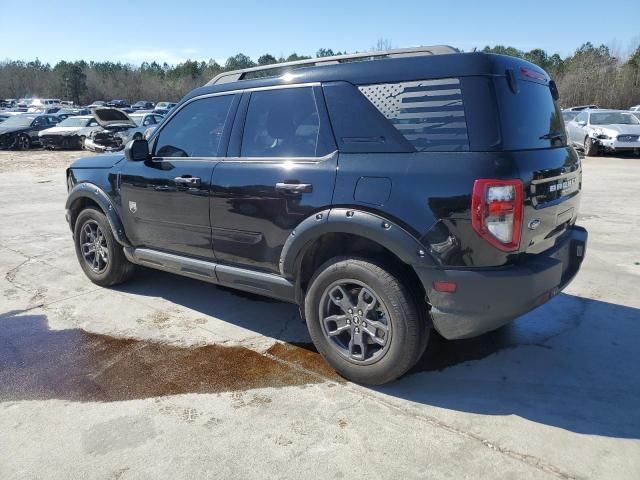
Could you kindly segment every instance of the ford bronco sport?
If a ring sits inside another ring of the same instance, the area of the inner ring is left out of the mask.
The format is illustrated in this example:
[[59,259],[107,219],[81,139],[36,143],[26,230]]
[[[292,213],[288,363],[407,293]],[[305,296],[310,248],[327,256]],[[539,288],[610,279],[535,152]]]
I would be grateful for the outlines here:
[[551,299],[575,276],[585,255],[587,232],[576,225],[581,187],[581,162],[574,149],[567,145],[555,84],[539,67],[512,57],[480,53],[460,53],[450,47],[438,46],[316,59],[224,73],[185,96],[149,139],[129,142],[123,154],[94,156],[76,161],[67,171],[69,194],[66,207],[80,265],[92,282],[106,287],[126,281],[137,264],[299,304],[317,349],[341,375],[356,382],[379,384],[396,379],[413,366],[424,351],[432,327],[447,339],[461,339],[493,330]]

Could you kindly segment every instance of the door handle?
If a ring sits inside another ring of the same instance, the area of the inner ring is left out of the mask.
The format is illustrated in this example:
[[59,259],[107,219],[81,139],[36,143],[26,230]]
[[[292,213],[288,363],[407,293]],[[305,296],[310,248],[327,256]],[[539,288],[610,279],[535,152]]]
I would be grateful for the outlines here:
[[175,181],[176,185],[181,186],[200,186],[201,184],[201,178],[197,177],[187,176],[182,176],[180,177],[175,177],[174,181]]
[[276,190],[289,193],[311,193],[313,189],[312,184],[298,183],[276,183]]

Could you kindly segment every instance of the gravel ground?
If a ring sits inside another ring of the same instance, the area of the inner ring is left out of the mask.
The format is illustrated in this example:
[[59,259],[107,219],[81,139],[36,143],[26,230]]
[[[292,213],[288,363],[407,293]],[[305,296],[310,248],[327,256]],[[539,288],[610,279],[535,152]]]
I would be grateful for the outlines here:
[[0,479],[277,478],[481,478],[640,479],[640,348],[640,159],[631,158],[587,158],[584,163],[584,191],[579,222],[590,231],[588,254],[578,278],[561,295],[506,327],[475,339],[451,342],[434,335],[420,364],[401,380],[381,388],[366,388],[340,380],[312,349],[303,323],[293,306],[142,268],[130,283],[114,289],[97,288],[82,275],[64,218],[65,166],[87,152],[0,152]]

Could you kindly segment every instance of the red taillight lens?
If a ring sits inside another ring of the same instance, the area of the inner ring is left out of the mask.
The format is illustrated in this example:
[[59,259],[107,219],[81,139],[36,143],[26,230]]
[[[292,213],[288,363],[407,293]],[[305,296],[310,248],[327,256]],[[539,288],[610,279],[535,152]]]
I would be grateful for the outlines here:
[[523,201],[523,185],[521,180],[503,180],[479,179],[474,182],[472,201],[472,225],[475,231],[497,248],[504,251],[518,250],[522,223]]

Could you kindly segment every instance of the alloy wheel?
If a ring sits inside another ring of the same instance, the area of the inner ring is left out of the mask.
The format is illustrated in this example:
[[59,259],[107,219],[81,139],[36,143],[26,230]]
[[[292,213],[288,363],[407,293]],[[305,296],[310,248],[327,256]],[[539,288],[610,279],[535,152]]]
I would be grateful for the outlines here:
[[387,352],[391,343],[392,327],[389,311],[372,288],[361,281],[349,279],[335,282],[324,291],[320,303],[320,315],[322,331],[325,337],[333,348],[349,361],[359,364],[369,364],[374,363],[381,359]]
[[109,257],[107,241],[98,223],[94,220],[88,220],[82,227],[80,234],[80,246],[82,255],[87,265],[96,273],[101,273],[105,271],[109,263]]

